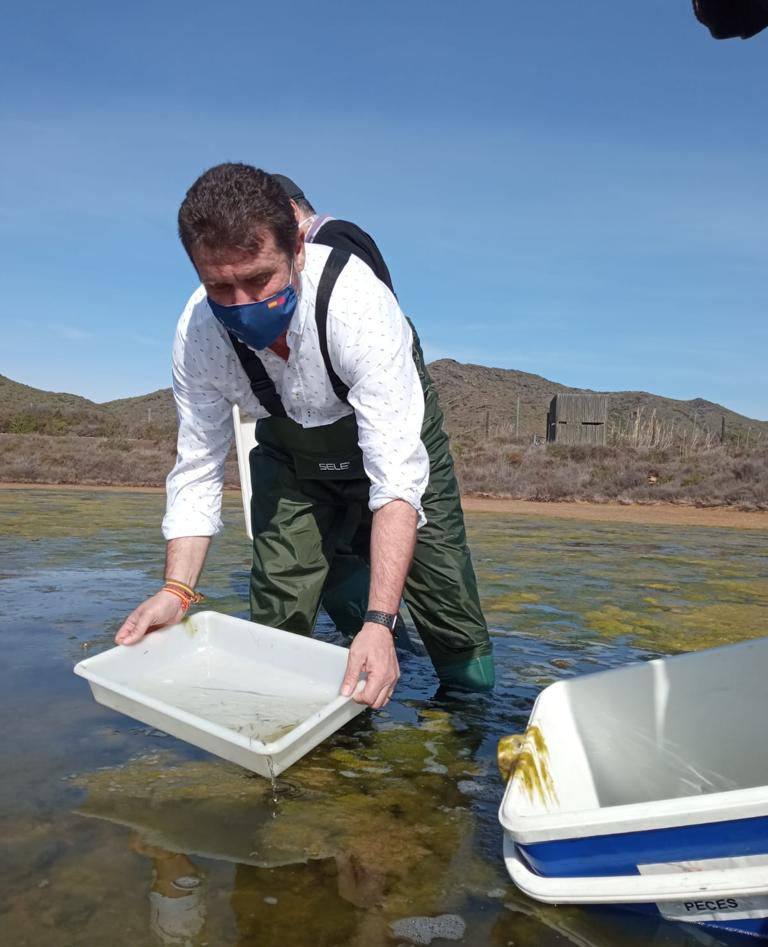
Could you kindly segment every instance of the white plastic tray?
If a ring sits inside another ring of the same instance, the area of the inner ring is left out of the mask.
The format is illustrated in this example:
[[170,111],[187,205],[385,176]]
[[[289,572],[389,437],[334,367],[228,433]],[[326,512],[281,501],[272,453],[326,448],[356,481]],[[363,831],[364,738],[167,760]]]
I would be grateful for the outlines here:
[[117,647],[80,662],[73,671],[88,680],[96,701],[261,775],[276,776],[366,708],[351,698],[338,695],[349,654],[345,648],[209,611],[195,614],[177,625],[149,634],[138,645]]

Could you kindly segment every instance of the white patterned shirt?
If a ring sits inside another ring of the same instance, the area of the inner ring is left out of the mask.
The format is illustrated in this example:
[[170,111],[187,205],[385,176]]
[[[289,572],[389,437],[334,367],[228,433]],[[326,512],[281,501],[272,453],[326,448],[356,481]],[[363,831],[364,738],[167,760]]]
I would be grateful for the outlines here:
[[[286,336],[290,354],[287,362],[267,348],[257,353],[276,387],[288,416],[305,428],[330,424],[355,411],[365,471],[370,481],[369,506],[373,512],[394,499],[405,500],[419,512],[419,526],[425,522],[420,502],[429,478],[429,458],[420,437],[424,413],[423,393],[412,354],[412,332],[392,293],[361,260],[352,256],[337,280],[330,299],[327,324],[328,346],[332,367],[349,388],[348,405],[335,396],[321,354],[314,311],[317,287],[330,247],[307,244],[305,268],[300,275],[300,297]],[[255,397],[226,331],[211,313],[203,286],[194,292],[179,319],[173,350],[173,389],[179,421],[176,464],[167,479],[167,506],[162,529],[166,539],[197,535],[212,535],[220,530],[224,464],[233,436],[231,405],[238,404],[244,412],[256,418],[269,416]]]

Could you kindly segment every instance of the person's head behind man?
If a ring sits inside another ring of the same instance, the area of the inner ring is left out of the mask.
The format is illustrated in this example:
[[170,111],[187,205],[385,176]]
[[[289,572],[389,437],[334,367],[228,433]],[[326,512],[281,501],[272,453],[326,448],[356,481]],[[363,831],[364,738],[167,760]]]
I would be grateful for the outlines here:
[[314,208],[307,198],[302,189],[290,178],[284,175],[276,173],[272,175],[273,179],[278,183],[295,208],[297,219],[305,218],[309,216],[313,216],[317,213]]
[[189,189],[179,210],[178,223],[180,239],[210,297],[223,306],[240,305],[262,300],[284,288],[303,267],[304,248],[291,202],[276,177],[247,164],[225,163],[213,167],[200,176]]

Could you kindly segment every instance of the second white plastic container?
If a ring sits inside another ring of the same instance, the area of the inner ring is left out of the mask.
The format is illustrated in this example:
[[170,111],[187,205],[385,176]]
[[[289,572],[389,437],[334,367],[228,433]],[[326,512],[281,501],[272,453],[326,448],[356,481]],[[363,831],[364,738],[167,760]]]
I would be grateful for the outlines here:
[[662,659],[561,681],[548,687],[536,699],[518,766],[508,785],[500,810],[506,864],[512,879],[531,897],[549,903],[593,903],[631,906],[670,918],[768,939],[768,687],[768,637],[711,650]]

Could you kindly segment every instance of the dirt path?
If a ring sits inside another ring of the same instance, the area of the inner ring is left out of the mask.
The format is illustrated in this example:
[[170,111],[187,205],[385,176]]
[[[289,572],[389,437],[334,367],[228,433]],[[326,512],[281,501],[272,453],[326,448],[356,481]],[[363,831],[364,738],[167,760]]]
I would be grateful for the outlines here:
[[669,504],[639,505],[626,505],[615,503],[564,502],[548,503],[511,499],[463,497],[462,504],[465,511],[472,512],[555,517],[606,522],[621,522],[643,524],[718,527],[746,529],[768,529],[768,512],[745,512],[725,507],[700,508]]
[[[467,496],[462,499],[463,509],[468,512],[507,514],[545,518],[554,517],[605,522],[621,522],[643,524],[719,527],[746,529],[768,529],[768,512],[743,512],[726,507],[700,508],[672,504],[626,505],[615,503],[566,502],[548,503],[511,499]],[[165,493],[164,487],[113,485],[14,483],[0,483],[0,489]],[[229,495],[239,495],[239,489],[227,488],[224,492]]]
[[[102,484],[66,484],[27,482],[1,482],[0,489],[44,490],[53,491],[115,492],[132,493],[165,493],[165,486],[106,485]],[[232,489],[225,492],[240,492]]]

